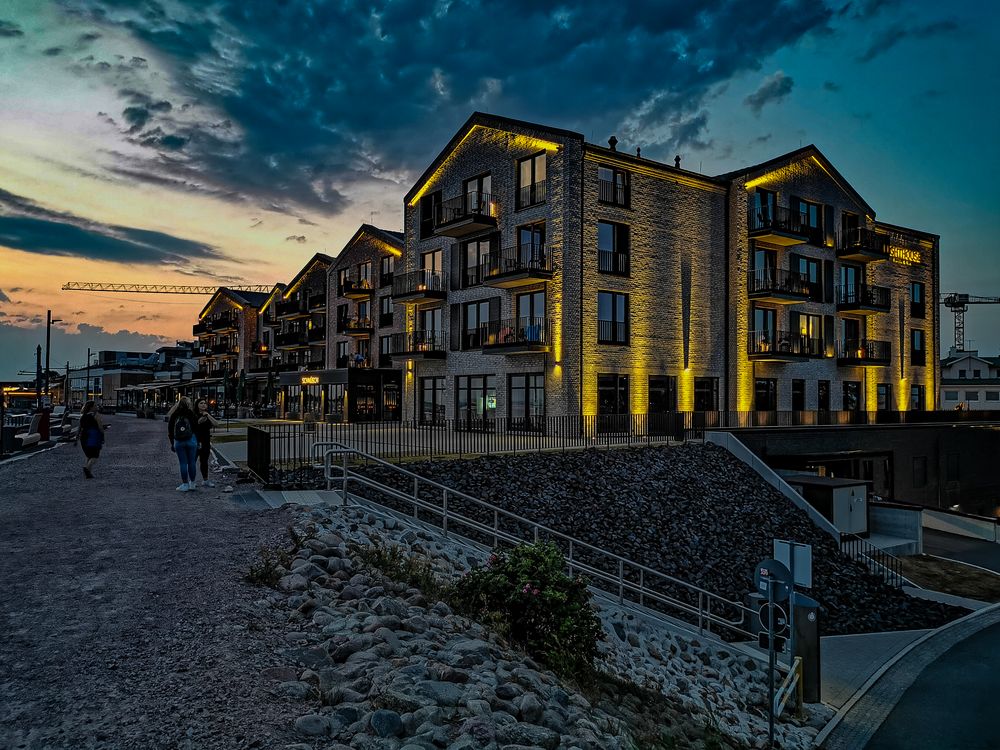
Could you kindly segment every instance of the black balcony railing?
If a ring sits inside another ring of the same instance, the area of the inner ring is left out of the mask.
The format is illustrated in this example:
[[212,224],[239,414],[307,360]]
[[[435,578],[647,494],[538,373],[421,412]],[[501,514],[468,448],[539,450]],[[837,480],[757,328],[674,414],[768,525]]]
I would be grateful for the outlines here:
[[337,357],[335,363],[336,368],[344,368],[348,367],[351,357],[345,354]]
[[338,292],[339,296],[346,297],[366,296],[371,294],[374,290],[374,286],[371,280],[367,278],[362,279],[346,278],[340,283]]
[[782,356],[823,357],[825,352],[824,344],[822,339],[812,338],[805,334],[797,332],[778,330],[771,330],[755,331],[748,332],[748,355],[753,356],[767,355]]
[[373,327],[371,319],[367,317],[362,318],[358,317],[354,317],[344,321],[344,333],[370,333],[373,329]]
[[474,191],[447,200],[438,205],[435,220],[435,227],[441,227],[473,217],[487,217],[495,220],[498,215],[498,206],[494,197],[489,193]]
[[327,303],[326,294],[324,293],[318,293],[309,296],[308,301],[308,306],[311,311],[315,311],[325,309]]
[[393,282],[394,273],[392,270],[388,272],[384,272],[380,274],[380,287],[391,287]]
[[388,327],[393,325],[394,316],[392,312],[385,313],[384,312],[379,314],[379,327]]
[[629,207],[630,192],[628,185],[609,180],[598,179],[598,199],[602,202],[624,207]]
[[394,276],[392,297],[415,297],[427,294],[442,296],[446,293],[446,275],[442,272],[437,272],[422,269]]
[[888,363],[891,359],[891,342],[865,339],[855,340],[849,340],[837,341],[836,351],[838,361],[842,363]]
[[611,344],[627,344],[629,340],[629,330],[628,323],[603,320],[598,320],[598,343]]
[[435,330],[421,330],[410,332],[403,332],[392,334],[390,341],[390,350],[393,355],[408,354],[415,354],[433,352],[445,353],[445,342],[443,332]]
[[193,336],[199,336],[204,335],[210,333],[212,329],[210,325],[204,322],[200,322],[202,323],[195,324],[192,329]]
[[837,285],[836,290],[836,305],[843,307],[862,307],[883,309],[888,311],[891,303],[891,290],[887,288],[860,283],[845,285]]
[[291,331],[289,332],[279,333],[275,335],[275,347],[305,345],[307,342],[307,335],[305,331]]
[[817,243],[822,240],[822,233],[820,228],[810,226],[805,213],[784,206],[764,207],[756,207],[751,205],[748,210],[748,230],[751,236],[762,236],[770,234],[776,234],[784,236],[790,236]]
[[784,269],[772,268],[748,270],[748,295],[754,297],[773,295],[787,297],[808,298],[813,291],[807,275],[799,272]]
[[306,311],[303,302],[299,298],[279,301],[275,306],[275,312],[277,317],[298,314]]
[[238,353],[239,349],[238,345],[232,342],[226,342],[214,343],[210,348],[211,353],[215,355],[226,354],[233,354]]
[[309,343],[325,343],[326,335],[326,331],[325,327],[314,327],[308,330],[307,336]]
[[552,267],[550,257],[544,244],[528,244],[505,248],[489,254],[480,268],[481,279],[487,282],[493,277],[527,274],[536,274],[545,278],[552,273]]
[[890,237],[865,227],[856,227],[845,230],[840,236],[837,252],[838,257],[861,260],[881,260],[889,257],[889,249]]
[[547,196],[547,183],[544,179],[532,184],[520,187],[517,194],[517,202],[516,207],[520,209],[539,204],[544,203]]
[[538,349],[548,347],[550,337],[548,318],[534,317],[520,317],[485,322],[476,329],[464,331],[465,341],[469,343],[468,348],[481,347],[485,349],[510,347],[532,349]]
[[599,272],[620,275],[628,275],[630,270],[630,257],[628,252],[602,250],[598,249],[598,268]]

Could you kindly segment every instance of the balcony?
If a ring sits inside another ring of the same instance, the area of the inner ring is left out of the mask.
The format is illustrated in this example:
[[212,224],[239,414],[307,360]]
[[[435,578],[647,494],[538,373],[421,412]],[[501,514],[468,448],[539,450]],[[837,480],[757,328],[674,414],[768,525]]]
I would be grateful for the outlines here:
[[813,289],[807,275],[797,272],[784,269],[770,268],[748,270],[748,295],[751,300],[781,304],[791,304],[806,301],[812,297]]
[[447,295],[447,279],[444,273],[422,270],[415,271],[394,276],[392,297],[395,303],[415,304],[434,303],[445,299]]
[[290,332],[279,333],[275,335],[275,348],[280,349],[293,349],[308,346],[307,331],[288,331]]
[[335,368],[344,368],[348,367],[351,359],[351,355],[341,355],[336,358],[335,363]]
[[862,339],[837,342],[837,365],[844,366],[879,367],[891,364],[891,342],[883,341]]
[[598,320],[598,344],[614,344],[627,345],[629,342],[629,328],[627,322],[618,322],[610,320]]
[[889,235],[884,235],[863,227],[855,227],[842,233],[838,244],[837,253],[838,259],[865,263],[883,261],[889,259]]
[[482,284],[497,288],[512,288],[547,281],[553,277],[552,267],[549,256],[544,245],[523,245],[503,249],[495,253],[490,253],[485,263],[479,266],[479,280]]
[[310,344],[314,344],[325,345],[326,339],[326,331],[325,327],[313,327],[307,331],[307,339]]
[[343,333],[352,336],[368,336],[375,332],[370,318],[359,318],[355,317],[343,321]]
[[782,206],[756,208],[752,204],[748,210],[748,238],[765,241],[769,243],[785,246],[801,244],[818,239],[817,230],[807,224],[805,214]]
[[438,205],[434,218],[434,234],[455,237],[463,237],[467,235],[497,228],[498,204],[494,197],[487,193],[479,192],[470,192],[445,201]]
[[392,271],[381,273],[379,279],[381,288],[391,287],[393,282],[394,272]]
[[869,314],[883,312],[889,312],[891,307],[891,290],[884,287],[861,284],[839,285],[835,289],[837,310],[857,314]]
[[312,359],[304,362],[306,369],[311,370],[321,370],[325,369],[325,359],[320,358],[318,359]]
[[751,330],[748,334],[748,358],[752,361],[792,362],[813,358],[820,358],[826,355],[823,341],[797,332],[774,330],[755,331]]
[[278,301],[275,306],[275,315],[277,319],[285,319],[305,316],[309,314],[308,309],[302,300],[296,299]]
[[464,332],[474,335],[484,354],[494,353],[499,354],[524,354],[549,352],[550,348],[550,324],[547,318],[514,318],[505,320],[489,321],[476,330]]
[[343,280],[339,290],[339,296],[349,299],[366,299],[370,297],[374,291],[374,287],[369,279],[365,279],[357,280],[348,278]]
[[392,334],[390,341],[390,356],[394,359],[443,359],[446,355],[444,337],[442,331],[431,330],[427,331],[417,331]]
[[209,349],[212,354],[216,356],[234,355],[239,352],[239,346],[228,342],[220,342],[212,345]]
[[598,179],[598,200],[602,203],[628,208],[630,204],[630,191],[629,186],[612,180]]
[[544,179],[529,185],[518,188],[516,206],[518,210],[536,205],[542,204],[546,201],[547,193],[547,183]]
[[623,276],[628,276],[630,272],[630,256],[628,252],[604,250],[598,249],[598,272]]
[[276,374],[282,372],[288,372],[297,370],[299,365],[295,363],[279,363],[272,362],[256,367],[252,367],[248,372],[252,374],[267,373],[272,372]]
[[308,308],[311,312],[318,313],[325,313],[327,302],[325,291],[320,293],[313,294],[308,297]]
[[394,314],[391,312],[387,313],[380,313],[379,318],[379,327],[392,327],[394,319]]

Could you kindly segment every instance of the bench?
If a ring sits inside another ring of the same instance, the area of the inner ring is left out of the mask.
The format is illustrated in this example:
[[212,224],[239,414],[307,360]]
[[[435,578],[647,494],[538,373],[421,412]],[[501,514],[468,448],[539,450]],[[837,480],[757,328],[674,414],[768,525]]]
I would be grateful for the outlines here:
[[27,432],[15,434],[16,448],[23,450],[37,446],[41,440],[40,426],[41,420],[47,416],[41,412],[33,415],[29,426]]

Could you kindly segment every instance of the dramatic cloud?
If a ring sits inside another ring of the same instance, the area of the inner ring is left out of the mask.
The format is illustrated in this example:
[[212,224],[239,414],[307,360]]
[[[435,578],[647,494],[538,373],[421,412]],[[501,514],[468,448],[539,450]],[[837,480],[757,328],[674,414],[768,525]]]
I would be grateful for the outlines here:
[[0,189],[0,245],[14,249],[40,254],[72,256],[139,264],[187,264],[193,261],[219,260],[225,257],[212,246],[157,231],[92,222],[67,212],[52,211],[27,198]]
[[24,33],[16,23],[11,22],[0,19],[0,38],[4,38],[19,37],[24,35]]
[[[404,190],[471,111],[481,109],[598,134],[621,133],[650,156],[672,158],[674,150],[707,148],[712,142],[705,103],[712,90],[740,72],[758,69],[766,57],[812,32],[823,32],[833,13],[815,0],[790,0],[779,5],[719,2],[696,7],[682,0],[643,4],[627,13],[596,0],[556,8],[515,0],[484,24],[484,6],[463,2],[431,4],[416,0],[297,4],[258,0],[129,4],[114,0],[64,0],[80,24],[126,32],[150,50],[147,68],[96,56],[80,74],[103,76],[116,83],[127,77],[120,118],[126,138],[150,152],[121,154],[117,167],[133,179],[297,215],[314,212],[333,216],[347,209],[358,185]],[[172,108],[153,109],[166,93]],[[478,29],[474,44],[466,41],[469,27]],[[517,38],[517,54],[511,54],[510,39]]]
[[759,116],[762,110],[767,104],[779,102],[789,95],[793,88],[794,83],[793,79],[787,76],[782,71],[778,71],[771,76],[765,79],[757,90],[745,98],[744,102],[755,115]]
[[301,244],[306,243],[307,239],[305,235],[293,235],[286,237],[286,241],[293,241]]
[[867,50],[858,58],[860,62],[869,62],[877,57],[886,53],[900,43],[908,38],[923,39],[935,37],[952,33],[958,30],[958,24],[951,20],[942,20],[914,26],[908,26],[902,22],[893,24],[883,30],[874,37]]

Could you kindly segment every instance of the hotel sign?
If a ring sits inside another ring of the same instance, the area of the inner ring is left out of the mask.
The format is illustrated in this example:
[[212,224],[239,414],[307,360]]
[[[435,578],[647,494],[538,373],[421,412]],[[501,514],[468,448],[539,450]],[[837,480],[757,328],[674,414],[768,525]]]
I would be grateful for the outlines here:
[[900,265],[909,266],[922,264],[922,253],[918,250],[908,247],[904,247],[896,245],[890,245],[889,250],[890,259],[895,263]]
[[313,385],[320,384],[320,377],[313,375],[302,375],[300,379],[300,385]]

